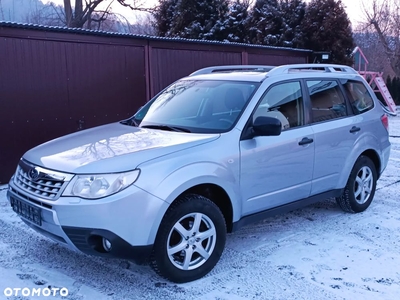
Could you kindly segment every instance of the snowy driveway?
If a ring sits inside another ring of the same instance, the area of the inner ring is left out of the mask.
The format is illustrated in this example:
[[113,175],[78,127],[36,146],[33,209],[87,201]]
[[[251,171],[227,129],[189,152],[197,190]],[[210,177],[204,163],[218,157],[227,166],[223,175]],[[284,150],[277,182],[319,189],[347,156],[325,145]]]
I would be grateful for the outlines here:
[[[400,117],[390,118],[390,131],[392,146],[391,158],[387,169],[379,182],[375,198],[370,208],[363,213],[354,215],[342,212],[333,200],[329,199],[307,208],[265,220],[228,236],[226,249],[221,260],[213,271],[204,278],[194,282],[178,285],[167,282],[156,276],[148,266],[137,266],[123,260],[110,260],[88,256],[70,250],[43,237],[27,227],[12,211],[5,197],[5,186],[0,186],[0,299],[30,299],[25,297],[5,296],[3,291],[7,288],[67,288],[70,294],[63,299],[79,300],[84,299],[225,299],[229,300],[248,299],[398,299],[400,292]],[[62,299],[58,296],[32,297],[31,299]]]

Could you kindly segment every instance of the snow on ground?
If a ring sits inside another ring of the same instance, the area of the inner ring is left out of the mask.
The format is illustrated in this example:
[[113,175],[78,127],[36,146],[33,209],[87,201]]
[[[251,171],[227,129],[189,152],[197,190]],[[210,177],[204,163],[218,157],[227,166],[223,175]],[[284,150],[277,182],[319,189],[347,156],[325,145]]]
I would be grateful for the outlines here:
[[[90,299],[224,299],[228,300],[261,299],[398,299],[400,292],[400,117],[390,117],[390,130],[392,149],[389,165],[379,182],[374,201],[368,210],[359,214],[350,214],[342,212],[333,200],[329,199],[304,209],[267,219],[228,236],[226,249],[220,261],[213,271],[203,279],[185,284],[174,284],[161,279],[147,266],[137,266],[127,261],[98,258],[75,252],[40,235],[27,227],[12,211],[6,199],[6,186],[0,186],[0,299],[28,299],[28,297],[3,296],[5,288],[42,288],[49,287],[68,288],[70,294],[63,299],[77,300]],[[62,299],[59,294],[55,297],[33,297],[30,299]]]

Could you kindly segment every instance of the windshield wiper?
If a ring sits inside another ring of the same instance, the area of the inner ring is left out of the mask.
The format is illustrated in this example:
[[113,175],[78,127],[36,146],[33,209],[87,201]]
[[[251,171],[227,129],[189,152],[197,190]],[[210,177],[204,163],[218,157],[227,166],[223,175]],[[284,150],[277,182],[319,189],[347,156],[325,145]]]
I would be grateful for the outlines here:
[[190,133],[191,131],[189,129],[180,127],[165,125],[145,125],[140,127],[142,128],[157,129],[170,131],[181,132],[185,132]]
[[131,126],[138,127],[139,125],[135,120],[133,117],[132,119],[130,119],[124,120],[120,122],[121,124]]

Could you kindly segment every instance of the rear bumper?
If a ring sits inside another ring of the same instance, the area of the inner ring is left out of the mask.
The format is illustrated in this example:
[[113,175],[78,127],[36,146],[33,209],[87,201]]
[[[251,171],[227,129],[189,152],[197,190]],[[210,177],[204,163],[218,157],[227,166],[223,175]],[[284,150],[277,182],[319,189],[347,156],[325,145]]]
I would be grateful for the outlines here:
[[388,142],[386,146],[382,151],[382,153],[381,160],[382,158],[381,165],[381,169],[379,175],[379,179],[380,177],[386,168],[389,161],[390,154],[391,148],[391,144]]

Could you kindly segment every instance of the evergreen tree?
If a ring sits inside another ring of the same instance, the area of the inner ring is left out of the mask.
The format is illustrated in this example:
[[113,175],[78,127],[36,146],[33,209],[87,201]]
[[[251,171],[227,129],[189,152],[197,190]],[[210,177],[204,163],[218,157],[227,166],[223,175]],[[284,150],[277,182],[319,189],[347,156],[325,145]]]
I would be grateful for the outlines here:
[[393,82],[391,77],[390,76],[389,74],[386,79],[386,86],[389,91],[391,94],[394,99],[393,93],[392,95],[393,86]]
[[304,19],[301,26],[305,36],[305,48],[306,48],[316,51],[331,51],[332,55],[332,62],[351,65],[352,61],[349,55],[354,47],[351,24],[345,11],[341,0],[312,0],[307,7]]
[[[205,22],[204,29],[201,33],[204,40],[210,40],[225,41],[229,33],[226,27],[228,21],[229,15],[229,0],[211,0],[203,2],[205,3],[199,9],[204,9],[209,11],[209,18],[208,22]],[[207,18],[207,14],[203,15],[200,14],[199,18]]]
[[288,47],[297,48],[303,47],[304,41],[304,35],[302,31],[301,24],[304,18],[306,7],[306,3],[302,0],[280,0],[280,9],[282,13],[283,21],[283,26],[282,31],[279,42],[280,46]]
[[227,40],[233,42],[244,43],[248,41],[248,35],[246,25],[248,15],[249,1],[244,1],[236,0],[230,3],[229,10],[229,15],[226,24],[225,28],[227,32]]
[[399,77],[395,77],[391,78],[390,76],[387,76],[386,83],[387,88],[389,91],[396,105],[400,105],[400,79]]
[[156,30],[158,36],[162,36],[164,37],[169,35],[169,32],[172,26],[172,20],[174,19],[175,13],[175,9],[178,2],[178,0],[160,0],[158,5],[153,16],[154,16],[154,26]]
[[281,37],[283,25],[283,20],[282,18],[283,14],[279,7],[278,0],[256,0],[255,4],[249,14],[248,25],[249,43],[254,44],[271,45],[275,46],[279,45],[279,41],[281,40]]
[[398,77],[394,77],[392,80],[392,90],[390,91],[396,105],[400,105],[400,78]]
[[155,25],[158,30],[159,35],[171,37],[179,37],[191,39],[226,40],[228,33],[226,29],[226,24],[228,20],[229,4],[229,0],[161,0],[155,16]]

